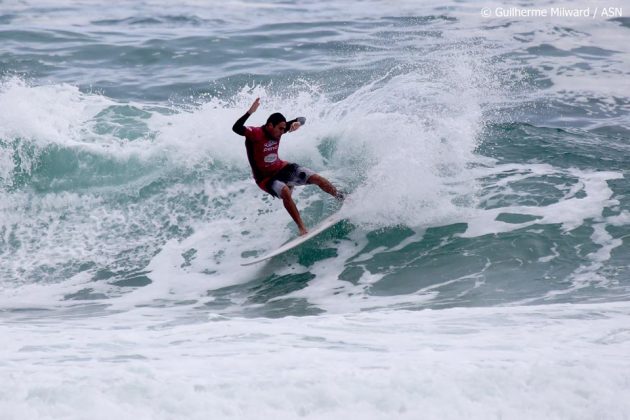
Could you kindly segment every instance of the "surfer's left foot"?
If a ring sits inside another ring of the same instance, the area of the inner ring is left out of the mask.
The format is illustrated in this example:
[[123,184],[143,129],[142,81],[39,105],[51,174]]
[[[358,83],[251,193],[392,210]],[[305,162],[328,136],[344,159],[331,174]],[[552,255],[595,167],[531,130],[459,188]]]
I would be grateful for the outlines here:
[[346,196],[346,194],[344,192],[340,191],[339,190],[335,196],[335,200],[336,198],[339,202],[343,202],[345,200]]
[[308,232],[308,230],[304,228],[300,228],[299,231],[300,231],[299,235],[302,236],[306,235]]

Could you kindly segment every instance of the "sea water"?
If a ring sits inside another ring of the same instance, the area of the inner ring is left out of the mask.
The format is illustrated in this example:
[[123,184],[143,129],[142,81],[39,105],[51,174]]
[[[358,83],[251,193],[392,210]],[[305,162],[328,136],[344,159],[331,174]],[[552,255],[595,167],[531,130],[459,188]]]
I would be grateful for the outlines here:
[[[432,419],[630,419],[630,172],[630,20],[626,3],[517,3],[384,1],[163,1],[124,2],[0,0],[0,419],[124,419],[293,418]],[[298,233],[281,202],[261,192],[252,179],[243,142],[230,128],[258,96],[262,105],[246,124],[261,125],[272,112],[308,118],[305,126],[283,137],[279,156],[315,170],[348,193],[350,199],[343,207],[313,186],[295,189],[294,198],[308,227],[339,210],[345,221],[300,247],[262,264],[242,268],[241,263],[280,246]],[[588,14],[552,15],[559,8],[589,9]]]

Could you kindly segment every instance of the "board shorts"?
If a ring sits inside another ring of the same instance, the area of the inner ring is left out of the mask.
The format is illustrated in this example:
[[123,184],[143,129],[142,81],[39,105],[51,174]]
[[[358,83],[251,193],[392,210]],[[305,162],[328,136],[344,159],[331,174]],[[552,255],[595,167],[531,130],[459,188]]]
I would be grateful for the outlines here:
[[265,190],[274,197],[280,198],[280,194],[283,188],[287,186],[292,189],[295,186],[302,186],[307,184],[308,180],[315,172],[310,169],[294,163],[289,163],[284,167],[267,182]]

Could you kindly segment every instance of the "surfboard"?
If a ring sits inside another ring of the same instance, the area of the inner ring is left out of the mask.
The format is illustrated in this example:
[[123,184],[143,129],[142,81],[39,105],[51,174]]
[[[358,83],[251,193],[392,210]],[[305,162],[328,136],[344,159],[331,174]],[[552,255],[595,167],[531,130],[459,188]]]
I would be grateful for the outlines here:
[[318,224],[316,227],[309,231],[306,235],[300,236],[286,243],[274,251],[265,254],[250,261],[245,262],[240,265],[247,266],[256,264],[282,254],[296,247],[320,234],[337,223],[342,220],[338,212],[331,215]]

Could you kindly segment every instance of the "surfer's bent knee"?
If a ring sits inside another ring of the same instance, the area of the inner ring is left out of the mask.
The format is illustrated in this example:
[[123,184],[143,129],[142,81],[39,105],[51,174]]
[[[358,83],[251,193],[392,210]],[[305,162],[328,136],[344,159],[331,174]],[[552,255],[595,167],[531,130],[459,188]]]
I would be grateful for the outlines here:
[[291,189],[286,185],[284,185],[281,190],[280,193],[280,198],[285,199],[287,199],[291,197]]
[[319,185],[320,182],[324,181],[324,178],[320,176],[321,175],[315,173],[310,176],[309,177],[307,181],[308,184],[314,184]]

